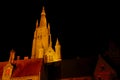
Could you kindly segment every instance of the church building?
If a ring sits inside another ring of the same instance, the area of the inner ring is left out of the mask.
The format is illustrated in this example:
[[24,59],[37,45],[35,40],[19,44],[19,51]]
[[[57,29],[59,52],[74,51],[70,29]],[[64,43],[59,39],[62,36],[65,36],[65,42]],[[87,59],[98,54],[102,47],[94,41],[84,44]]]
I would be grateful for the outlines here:
[[[20,59],[20,56],[15,56],[16,52],[13,50],[10,51],[10,56],[8,61],[0,62],[0,80],[119,80],[117,76],[116,70],[112,67],[108,63],[103,57],[102,55],[86,57],[80,57],[73,59],[62,60],[61,55],[61,46],[58,38],[57,37],[56,42],[53,49],[52,40],[50,27],[50,23],[48,22],[47,21],[46,16],[45,9],[43,6],[42,9],[40,20],[36,20],[36,25],[33,38],[31,54],[31,56],[29,59],[26,55],[24,58],[25,59]],[[16,59],[14,58],[17,57]]]
[[33,42],[32,47],[31,58],[29,59],[28,57],[24,57],[23,61],[22,59],[21,61],[20,56],[17,56],[17,60],[14,60],[15,56],[15,51],[13,50],[10,51],[10,55],[9,60],[10,61],[0,62],[0,80],[47,80],[47,75],[45,73],[44,64],[50,63],[57,62],[61,61],[61,46],[57,37],[55,47],[55,49],[52,48],[52,40],[50,30],[50,23],[48,23],[46,19],[46,15],[44,7],[42,9],[41,15],[40,22],[36,21],[36,29],[35,27]]
[[44,58],[45,63],[55,62],[57,61],[61,61],[61,50],[60,52],[61,48],[58,38],[56,40],[55,51],[52,47],[52,40],[50,30],[50,23],[47,23],[45,10],[43,6],[43,8],[41,14],[41,18],[39,23],[37,19],[36,24],[36,28],[34,34],[32,49],[32,54],[31,58]]

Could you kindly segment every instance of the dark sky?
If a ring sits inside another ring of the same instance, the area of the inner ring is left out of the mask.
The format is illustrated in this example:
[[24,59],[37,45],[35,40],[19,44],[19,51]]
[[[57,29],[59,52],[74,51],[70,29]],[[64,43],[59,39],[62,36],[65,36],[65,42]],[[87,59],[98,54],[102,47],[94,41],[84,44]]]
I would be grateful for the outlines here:
[[47,21],[50,22],[52,35],[53,45],[55,44],[55,41],[57,37],[58,36],[62,49],[62,56],[64,59],[71,58],[78,56],[93,56],[98,54],[99,53],[103,53],[107,49],[109,40],[111,40],[118,44],[120,43],[119,34],[119,18],[118,14],[119,10],[117,4],[113,2],[103,2],[85,1],[73,0],[69,1],[61,0],[30,0],[29,2],[22,0],[13,1],[9,0],[10,1],[6,1],[0,2],[1,5],[0,10],[0,61],[8,60],[9,52],[12,48],[16,51],[16,55],[20,55],[21,57],[25,56],[29,56],[30,58],[31,53],[33,34],[34,32],[36,19],[40,18],[41,9],[43,5],[45,6]]

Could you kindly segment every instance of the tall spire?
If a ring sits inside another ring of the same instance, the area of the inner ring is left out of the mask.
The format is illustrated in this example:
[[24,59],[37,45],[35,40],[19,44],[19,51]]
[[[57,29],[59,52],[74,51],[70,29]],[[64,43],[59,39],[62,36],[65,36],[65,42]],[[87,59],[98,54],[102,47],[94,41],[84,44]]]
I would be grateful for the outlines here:
[[40,27],[47,27],[46,15],[44,6],[43,5],[42,9],[40,22]]

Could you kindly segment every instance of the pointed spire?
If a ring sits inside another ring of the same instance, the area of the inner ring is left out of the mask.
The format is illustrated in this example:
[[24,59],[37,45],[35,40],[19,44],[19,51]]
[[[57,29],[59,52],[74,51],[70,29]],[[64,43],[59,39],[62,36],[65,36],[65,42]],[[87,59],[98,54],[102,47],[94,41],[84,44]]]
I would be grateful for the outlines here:
[[48,23],[48,34],[50,34],[50,23]]
[[56,44],[56,45],[60,45],[58,38],[57,37]]
[[41,14],[40,25],[40,27],[47,27],[46,15],[45,11],[44,6],[43,6]]
[[43,5],[41,15],[46,15],[44,6]]
[[36,21],[36,28],[38,28],[38,18]]

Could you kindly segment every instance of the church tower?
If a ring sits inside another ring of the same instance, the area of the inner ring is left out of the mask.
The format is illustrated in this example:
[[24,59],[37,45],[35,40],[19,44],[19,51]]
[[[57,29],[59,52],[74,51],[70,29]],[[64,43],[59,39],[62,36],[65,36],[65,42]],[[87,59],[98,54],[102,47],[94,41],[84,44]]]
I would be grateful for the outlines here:
[[59,40],[57,40],[55,48],[55,51],[52,47],[52,40],[50,30],[50,23],[47,23],[45,9],[43,6],[41,14],[40,22],[39,23],[37,19],[36,22],[36,28],[34,32],[34,35],[32,47],[32,51],[31,58],[43,58],[46,64],[47,63],[59,61],[61,60],[60,45],[58,41]]

